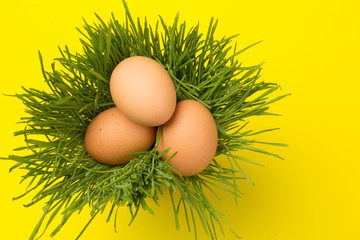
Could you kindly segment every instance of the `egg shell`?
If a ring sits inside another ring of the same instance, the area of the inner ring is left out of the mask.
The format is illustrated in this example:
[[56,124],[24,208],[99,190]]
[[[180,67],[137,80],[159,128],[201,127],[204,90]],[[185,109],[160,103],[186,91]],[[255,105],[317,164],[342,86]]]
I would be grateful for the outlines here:
[[202,171],[209,165],[215,154],[217,146],[218,133],[215,121],[209,110],[200,102],[193,100],[183,100],[177,104],[175,112],[169,121],[164,124],[160,138],[158,149],[159,153],[171,147],[168,153],[163,156],[161,160],[167,160],[173,153],[178,152],[168,163],[175,166],[175,168],[182,176],[192,176]]
[[156,128],[143,126],[136,123],[127,118],[118,108],[114,107],[102,112],[95,117],[89,125],[86,132],[84,142],[85,140],[85,147],[88,153],[91,157],[99,162],[110,165],[118,165],[128,163],[134,156],[130,155],[135,152],[145,151],[149,149],[154,142],[156,137]]
[[176,105],[176,91],[172,80],[169,74],[163,66],[154,60],[150,58],[142,56],[134,56],[125,59],[119,63],[113,71],[110,81],[110,93],[115,104],[127,117],[136,122],[145,126],[158,126],[168,121],[174,112]]

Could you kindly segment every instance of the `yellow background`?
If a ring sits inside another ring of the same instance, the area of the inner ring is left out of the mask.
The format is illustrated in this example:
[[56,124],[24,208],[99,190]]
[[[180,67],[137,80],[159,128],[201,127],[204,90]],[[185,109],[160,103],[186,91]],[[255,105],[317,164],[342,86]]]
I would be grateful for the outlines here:
[[[219,19],[218,36],[241,33],[237,39],[238,45],[244,47],[259,40],[264,42],[241,55],[241,60],[247,65],[265,61],[262,80],[278,82],[282,87],[281,93],[292,93],[290,97],[272,106],[272,112],[281,113],[282,117],[255,118],[250,121],[249,128],[258,129],[281,127],[279,131],[261,135],[257,139],[290,144],[288,148],[267,148],[285,157],[285,161],[246,152],[240,153],[265,165],[261,167],[248,164],[241,165],[255,182],[255,187],[245,181],[240,183],[243,196],[236,207],[232,197],[227,194],[222,194],[222,201],[213,200],[218,209],[222,212],[238,234],[246,240],[299,239],[315,240],[360,239],[359,143],[360,32],[359,3],[355,0],[334,1],[330,0],[312,0],[296,1],[274,0],[270,1],[234,0],[208,1],[180,0],[173,1],[165,0],[139,1],[127,0],[133,16],[146,17],[153,23],[159,14],[168,22],[179,12],[181,20],[186,20],[189,26],[200,22],[203,32],[212,16]],[[94,18],[93,11],[106,19],[112,10],[121,21],[123,14],[122,1],[77,1],[73,0],[55,1],[12,1],[0,0],[0,92],[11,94],[21,91],[20,86],[45,89],[36,50],[41,50],[48,70],[53,58],[59,56],[57,46],[67,45],[74,50],[80,50],[79,35],[75,28],[82,26],[82,16],[91,22]],[[154,206],[155,216],[141,212],[131,227],[127,226],[129,215],[127,208],[119,209],[118,234],[114,233],[112,223],[105,223],[105,216],[98,216],[81,239],[156,239],[160,240],[194,239],[187,231],[184,220],[180,231],[175,230],[172,210],[169,198],[166,194],[160,201],[161,208]],[[25,184],[19,185],[21,170],[9,174],[8,170],[12,163],[0,160],[0,239],[27,239],[41,215],[42,204],[26,209],[21,205],[27,203],[29,198],[14,201],[10,200],[25,191]],[[23,138],[13,138],[13,131],[20,129],[15,123],[24,115],[21,101],[1,95],[0,156],[4,157],[11,153],[13,148],[23,145]],[[89,218],[87,208],[82,213],[73,217],[54,239],[74,239]],[[226,229],[224,238],[219,231],[219,239],[236,239]],[[199,239],[207,239],[198,223]],[[48,230],[42,239],[50,239]]]

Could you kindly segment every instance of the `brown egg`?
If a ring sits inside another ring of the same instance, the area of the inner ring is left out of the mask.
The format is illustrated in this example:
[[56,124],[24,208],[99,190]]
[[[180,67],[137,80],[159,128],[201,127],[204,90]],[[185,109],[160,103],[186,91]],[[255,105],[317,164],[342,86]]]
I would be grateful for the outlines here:
[[115,104],[127,117],[136,122],[145,126],[158,126],[169,120],[175,110],[176,102],[176,94],[173,82],[169,74],[161,64],[150,58],[142,56],[133,56],[121,61],[116,67],[111,75],[110,84],[110,90],[112,98]]
[[156,128],[148,127],[140,125],[130,120],[115,107],[113,107],[102,112],[94,118],[88,127],[85,136],[85,148],[90,156],[99,162],[110,165],[120,165],[129,162],[134,156],[130,155],[135,152],[144,151],[148,150],[154,142],[156,137]]
[[161,158],[164,160],[168,159],[173,153],[178,152],[169,162],[169,164],[174,165],[176,170],[183,176],[189,176],[194,175],[202,171],[209,165],[215,154],[217,146],[217,140],[218,134],[215,121],[211,113],[204,105],[197,101],[193,100],[185,100],[178,103],[174,114],[169,121],[164,124],[159,143],[158,151],[161,152],[170,147],[170,151]]

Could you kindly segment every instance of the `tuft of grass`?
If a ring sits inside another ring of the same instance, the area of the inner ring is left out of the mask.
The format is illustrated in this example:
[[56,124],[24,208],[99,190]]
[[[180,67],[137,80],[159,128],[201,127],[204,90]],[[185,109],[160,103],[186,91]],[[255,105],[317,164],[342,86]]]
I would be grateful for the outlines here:
[[[235,36],[224,37],[219,40],[213,37],[218,23],[211,18],[207,33],[203,34],[199,32],[199,24],[187,29],[185,22],[180,23],[178,14],[171,25],[167,25],[161,17],[154,27],[149,25],[145,19],[143,23],[138,19],[133,19],[124,0],[126,21],[120,24],[113,14],[109,22],[104,22],[97,14],[98,22],[90,24],[85,21],[82,29],[78,29],[82,36],[83,52],[72,53],[67,46],[59,49],[61,57],[55,59],[50,71],[45,70],[40,52],[39,56],[43,75],[49,89],[45,91],[32,88],[23,88],[24,93],[13,95],[25,103],[27,116],[20,119],[25,129],[15,132],[15,136],[21,136],[25,138],[26,145],[15,149],[20,154],[7,157],[17,163],[9,170],[26,169],[21,181],[28,181],[27,191],[15,200],[31,193],[33,197],[31,202],[24,206],[29,207],[41,201],[44,202],[43,214],[30,237],[36,239],[44,234],[57,215],[61,215],[62,219],[51,233],[53,237],[74,213],[82,211],[84,206],[91,206],[91,218],[79,234],[78,239],[98,213],[103,213],[106,207],[111,208],[107,220],[113,219],[116,227],[116,210],[122,206],[128,206],[131,215],[130,224],[136,217],[140,209],[154,213],[147,203],[150,199],[156,203],[163,191],[169,191],[173,206],[176,229],[180,228],[179,215],[185,214],[187,229],[192,231],[197,239],[197,217],[204,230],[212,240],[217,238],[216,229],[222,230],[223,223],[237,236],[229,224],[211,202],[205,192],[209,191],[217,196],[214,189],[219,189],[232,194],[237,198],[240,194],[237,184],[238,179],[250,179],[241,168],[241,161],[251,161],[235,154],[238,150],[243,149],[278,156],[252,146],[257,142],[248,138],[264,131],[245,130],[247,118],[257,115],[269,115],[268,109],[270,104],[283,98],[285,95],[273,98],[268,97],[279,88],[278,84],[259,81],[262,64],[246,67],[236,60],[240,54],[257,43],[240,50],[230,44]],[[109,91],[109,81],[112,71],[119,62],[126,58],[135,55],[147,56],[154,59],[164,66],[169,73],[175,85],[178,100],[194,99],[204,104],[211,112],[216,122],[219,135],[216,156],[225,155],[229,162],[230,168],[226,168],[214,159],[204,171],[192,177],[183,177],[171,171],[172,167],[159,158],[168,151],[158,153],[157,148],[159,136],[153,148],[148,151],[135,154],[136,158],[124,165],[116,166],[107,166],[93,160],[86,152],[83,140],[87,126],[96,115],[104,110],[114,106]],[[61,64],[61,70],[57,69],[56,64]]]

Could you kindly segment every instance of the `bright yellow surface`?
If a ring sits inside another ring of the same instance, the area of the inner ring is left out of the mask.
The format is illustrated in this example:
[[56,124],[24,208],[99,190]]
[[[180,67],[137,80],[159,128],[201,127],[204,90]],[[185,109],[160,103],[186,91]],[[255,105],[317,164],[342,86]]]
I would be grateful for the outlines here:
[[[292,93],[290,97],[272,106],[272,112],[281,113],[283,117],[256,118],[249,124],[249,128],[259,129],[281,127],[279,131],[262,135],[258,139],[290,144],[289,148],[268,148],[284,157],[285,161],[246,152],[243,155],[266,165],[261,167],[243,163],[244,168],[255,182],[255,187],[246,182],[240,184],[244,195],[236,206],[231,196],[224,193],[222,201],[213,200],[215,204],[243,239],[248,240],[296,239],[317,240],[360,239],[359,148],[359,98],[360,32],[359,3],[355,0],[330,1],[320,0],[288,1],[282,0],[264,1],[238,0],[226,1],[163,0],[141,1],[129,0],[128,3],[133,16],[146,17],[152,22],[156,20],[159,13],[170,23],[178,11],[182,20],[186,20],[189,26],[199,22],[204,30],[212,16],[219,19],[218,36],[240,33],[237,45],[244,47],[260,39],[264,42],[242,55],[243,63],[250,64],[266,61],[261,79],[280,83],[283,93]],[[112,11],[122,20],[123,8],[120,1],[73,1],[5,1],[0,2],[0,65],[1,93],[11,94],[21,91],[20,86],[45,88],[40,71],[37,50],[41,50],[48,70],[53,58],[59,56],[57,46],[67,45],[74,50],[80,50],[79,35],[74,27],[82,27],[82,17],[92,21],[94,11],[106,19]],[[184,220],[180,231],[175,230],[170,198],[166,195],[160,200],[161,208],[154,206],[155,216],[142,212],[131,227],[127,226],[129,215],[127,208],[119,210],[118,234],[114,233],[112,223],[105,223],[105,216],[98,216],[81,239],[151,239],[162,240],[193,239],[186,229]],[[8,170],[12,163],[0,161],[1,198],[0,239],[27,239],[41,215],[41,205],[25,209],[22,204],[27,203],[29,198],[14,201],[10,200],[25,191],[25,184],[18,185],[23,172],[17,171],[9,174]],[[22,137],[14,138],[12,133],[19,128],[15,123],[24,115],[21,101],[1,95],[0,156],[6,156],[11,153],[13,148],[24,145]],[[81,214],[74,216],[54,239],[74,239],[88,218],[87,208]],[[236,239],[226,229],[224,238],[219,231],[219,239]],[[198,223],[199,239],[207,239]],[[48,230],[42,239],[50,239]]]

